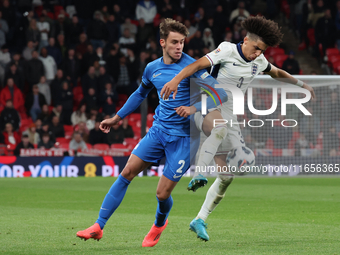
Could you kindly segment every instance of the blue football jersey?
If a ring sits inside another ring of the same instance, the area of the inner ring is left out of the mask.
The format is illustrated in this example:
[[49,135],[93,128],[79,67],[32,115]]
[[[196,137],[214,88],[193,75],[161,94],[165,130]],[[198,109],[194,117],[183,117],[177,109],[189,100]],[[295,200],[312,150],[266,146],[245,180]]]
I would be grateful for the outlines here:
[[159,106],[157,107],[155,112],[153,126],[156,126],[166,133],[179,136],[190,136],[190,119],[179,116],[174,109],[181,106],[189,106],[198,101],[200,97],[200,88],[193,85],[190,92],[190,78],[206,78],[208,75],[205,70],[201,70],[181,81],[178,87],[178,92],[175,99],[172,98],[172,93],[169,98],[170,99],[164,100],[160,97],[160,93],[164,85],[171,80],[183,69],[188,65],[194,62],[196,60],[184,53],[183,53],[180,60],[173,64],[164,64],[163,57],[155,60],[147,65],[143,73],[142,82],[146,87],[150,88],[153,86],[157,89],[157,93],[159,98]]

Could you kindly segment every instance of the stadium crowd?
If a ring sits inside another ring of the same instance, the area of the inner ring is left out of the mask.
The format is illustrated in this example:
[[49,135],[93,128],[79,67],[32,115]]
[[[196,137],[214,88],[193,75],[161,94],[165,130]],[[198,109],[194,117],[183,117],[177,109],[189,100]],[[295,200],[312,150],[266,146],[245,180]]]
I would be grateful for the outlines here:
[[[86,0],[1,0],[0,8],[0,143],[16,148],[15,154],[19,153],[19,148],[52,148],[59,142],[67,143],[70,149],[86,148],[96,144],[121,144],[128,138],[140,139],[140,114],[136,113],[133,118],[127,119],[112,129],[109,134],[103,134],[99,129],[100,121],[115,114],[129,96],[139,85],[143,70],[148,63],[160,57],[162,53],[159,43],[158,25],[163,18],[170,17],[184,23],[190,32],[185,44],[184,52],[197,59],[216,48],[223,41],[239,43],[247,33],[240,26],[240,22],[250,15],[255,15],[254,1],[182,0],[137,1],[131,0],[118,1],[100,0],[96,1]],[[326,55],[326,49],[340,44],[340,2],[302,0],[298,1],[267,1],[266,18],[274,18],[280,12],[286,14],[292,27],[296,30],[302,44],[315,48],[314,54],[319,56],[320,52],[316,47],[322,43],[322,52]],[[245,134],[246,142],[251,149],[268,147],[279,148],[287,148],[292,146],[289,142],[294,139],[293,148],[313,148],[319,144],[320,132],[326,131],[323,138],[324,144],[329,144],[326,155],[334,155],[334,149],[339,147],[338,133],[340,129],[340,125],[328,126],[319,123],[330,123],[321,112],[331,109],[339,121],[338,90],[329,91],[331,101],[324,101],[319,97],[318,101],[311,103],[310,109],[317,113],[313,119],[305,119],[293,109],[289,113],[295,115],[301,124],[298,130],[275,128],[270,131],[266,129],[253,129]],[[280,54],[266,55],[270,62],[293,74],[302,74],[294,52],[289,49],[281,49]],[[262,90],[254,104],[256,109],[267,109],[271,102],[270,91]],[[158,97],[155,90],[148,95],[149,114],[153,113],[158,103]],[[152,125],[152,115],[148,115],[148,126]],[[253,118],[249,112],[245,118]],[[311,28],[314,32],[311,38]]]

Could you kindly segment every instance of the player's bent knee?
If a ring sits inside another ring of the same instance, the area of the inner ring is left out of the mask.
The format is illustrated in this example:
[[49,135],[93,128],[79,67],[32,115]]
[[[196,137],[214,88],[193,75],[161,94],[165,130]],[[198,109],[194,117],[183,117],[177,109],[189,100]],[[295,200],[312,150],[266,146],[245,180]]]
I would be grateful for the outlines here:
[[161,191],[163,192],[157,192],[156,195],[158,199],[158,200],[163,201],[170,197],[171,193],[172,192],[167,192]]
[[131,168],[130,166],[126,166],[121,173],[121,175],[125,178],[130,181],[132,181],[132,180],[137,174],[135,173],[137,172],[132,169]]
[[226,125],[218,125],[214,127],[211,132],[211,135],[215,135],[216,137],[217,138],[221,140],[225,139],[227,137],[228,129]]

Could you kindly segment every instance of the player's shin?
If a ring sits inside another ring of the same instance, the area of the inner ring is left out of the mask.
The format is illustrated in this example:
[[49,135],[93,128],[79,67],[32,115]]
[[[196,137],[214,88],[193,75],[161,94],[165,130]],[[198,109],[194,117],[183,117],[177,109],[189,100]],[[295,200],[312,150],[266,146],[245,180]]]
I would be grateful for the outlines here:
[[231,183],[233,179],[234,175],[227,173],[219,173],[218,176],[207,192],[206,198],[202,206],[200,211],[197,216],[197,220],[199,218],[205,221],[208,217],[210,213],[214,210],[223,198],[228,187]]
[[208,166],[213,159],[217,151],[219,146],[223,140],[227,137],[227,126],[225,125],[218,125],[212,129],[210,136],[206,139],[202,145],[197,165],[200,169],[202,167],[204,168]]
[[170,197],[165,200],[161,201],[156,197],[158,202],[158,204],[156,214],[155,216],[156,218],[155,222],[154,222],[157,227],[161,227],[164,225],[169,214],[173,204],[173,200],[171,194]]
[[96,222],[100,225],[101,229],[103,229],[106,223],[116,209],[117,209],[124,197],[129,184],[130,184],[130,181],[125,178],[121,175],[120,175],[111,187],[109,191],[105,197],[100,210],[99,212],[99,216]]

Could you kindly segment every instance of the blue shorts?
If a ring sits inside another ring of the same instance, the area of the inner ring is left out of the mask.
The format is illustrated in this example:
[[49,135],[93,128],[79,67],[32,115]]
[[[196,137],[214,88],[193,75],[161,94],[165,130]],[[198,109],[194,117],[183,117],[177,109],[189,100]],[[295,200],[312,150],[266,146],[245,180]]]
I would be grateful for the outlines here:
[[163,157],[166,157],[165,168],[164,166],[163,175],[173,181],[178,182],[182,176],[189,168],[195,156],[199,146],[199,139],[193,139],[189,136],[183,137],[179,136],[175,136],[167,134],[157,127],[152,126],[146,135],[133,150],[132,153],[137,156],[141,159],[146,162],[150,162],[158,164]]

